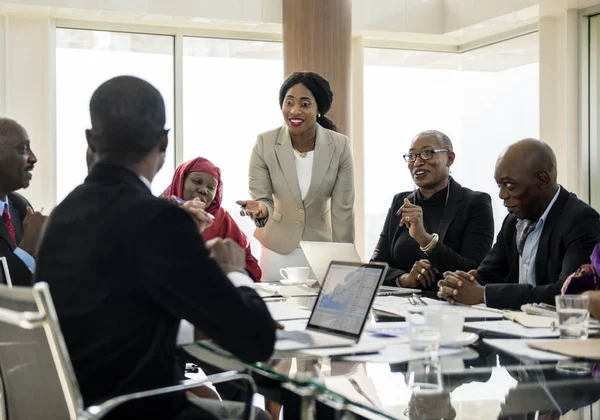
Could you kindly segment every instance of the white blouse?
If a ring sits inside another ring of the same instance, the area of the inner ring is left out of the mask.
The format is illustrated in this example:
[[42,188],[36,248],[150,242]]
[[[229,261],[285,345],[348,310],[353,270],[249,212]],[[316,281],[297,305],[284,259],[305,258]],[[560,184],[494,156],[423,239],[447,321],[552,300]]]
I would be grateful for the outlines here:
[[310,186],[312,175],[312,170],[314,158],[314,151],[307,152],[307,154],[304,158],[300,156],[299,152],[294,149],[294,154],[297,174],[301,195],[302,201],[306,196]]

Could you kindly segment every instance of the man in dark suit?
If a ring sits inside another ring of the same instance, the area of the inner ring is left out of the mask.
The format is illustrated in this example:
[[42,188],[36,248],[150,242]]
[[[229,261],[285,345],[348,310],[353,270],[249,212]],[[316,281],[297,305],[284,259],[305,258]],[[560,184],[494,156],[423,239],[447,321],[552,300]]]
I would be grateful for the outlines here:
[[31,173],[37,160],[35,155],[31,149],[29,136],[26,130],[15,121],[7,118],[0,118],[0,213],[3,219],[0,223],[0,256],[6,258],[13,285],[31,286],[33,272],[35,268],[35,261],[34,257],[41,231],[46,218],[41,213],[33,211],[29,202],[22,196],[15,191],[29,186],[32,177]]
[[593,248],[600,239],[600,217],[594,209],[557,184],[556,158],[552,150],[546,143],[533,139],[524,139],[506,148],[497,160],[495,177],[500,189],[499,195],[510,214],[505,219],[494,246],[477,270],[448,272],[439,283],[438,296],[454,301],[470,305],[484,303],[491,307],[518,309],[522,304],[538,302],[553,304],[555,296],[560,294],[562,284],[566,278],[583,264],[589,263]]
[[[247,361],[267,360],[272,353],[275,339],[275,324],[262,300],[251,287],[252,282],[245,274],[245,252],[232,241],[218,239],[207,249],[199,232],[208,220],[200,205],[196,217],[166,200],[154,197],[150,190],[150,183],[163,164],[167,143],[164,102],[159,92],[150,84],[134,77],[122,76],[107,81],[96,90],[90,101],[92,128],[86,132],[90,151],[97,159],[84,183],[75,189],[51,214],[39,250],[36,280],[49,283],[61,326],[85,403],[92,404],[115,395],[170,385],[183,378],[183,372],[176,359],[176,337],[180,320],[186,319],[226,350]],[[153,418],[170,419],[237,418],[244,409],[240,403],[201,400],[201,404],[191,403],[182,392],[158,398],[142,400],[114,410],[108,418]]]

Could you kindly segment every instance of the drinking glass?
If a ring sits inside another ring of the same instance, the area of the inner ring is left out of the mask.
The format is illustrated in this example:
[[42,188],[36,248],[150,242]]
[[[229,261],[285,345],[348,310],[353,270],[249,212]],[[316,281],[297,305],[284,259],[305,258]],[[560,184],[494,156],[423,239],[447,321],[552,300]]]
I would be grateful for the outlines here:
[[555,298],[560,334],[560,339],[586,339],[588,336],[589,312],[589,297],[584,295],[560,295]]

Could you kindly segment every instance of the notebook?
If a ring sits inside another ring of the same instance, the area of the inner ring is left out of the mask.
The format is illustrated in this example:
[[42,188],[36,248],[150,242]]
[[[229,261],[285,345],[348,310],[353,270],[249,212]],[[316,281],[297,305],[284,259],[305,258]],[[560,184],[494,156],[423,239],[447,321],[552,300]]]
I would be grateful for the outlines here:
[[305,330],[299,331],[292,331],[278,330],[275,350],[296,350],[312,348],[351,346],[358,342],[362,332],[378,289],[387,272],[388,266],[384,263],[372,263],[366,264],[351,262],[344,262],[332,261],[327,271],[320,291],[317,297]]
[[[300,245],[318,282],[322,284],[325,275],[331,261],[345,261],[361,263],[362,261],[354,245],[350,243],[326,242],[301,241]],[[420,293],[421,289],[415,289],[385,286],[380,286],[378,296],[393,295],[400,295],[405,294]]]
[[588,339],[584,340],[576,339],[556,339],[558,340],[540,341],[529,342],[528,345],[533,348],[556,353],[570,357],[596,360],[600,360],[600,339]]

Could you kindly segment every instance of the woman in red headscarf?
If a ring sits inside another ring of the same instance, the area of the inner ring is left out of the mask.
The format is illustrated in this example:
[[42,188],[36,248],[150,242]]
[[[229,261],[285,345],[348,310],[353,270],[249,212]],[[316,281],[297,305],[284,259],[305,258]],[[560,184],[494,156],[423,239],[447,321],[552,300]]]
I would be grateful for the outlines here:
[[181,164],[176,170],[171,185],[160,195],[167,198],[175,196],[186,201],[192,200],[196,198],[205,203],[207,212],[214,216],[213,224],[204,230],[202,234],[206,241],[216,237],[232,239],[246,250],[246,270],[255,282],[260,282],[262,273],[257,260],[251,253],[250,244],[247,238],[227,211],[221,207],[223,192],[220,169],[204,158],[199,157]]

